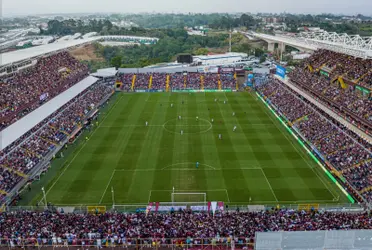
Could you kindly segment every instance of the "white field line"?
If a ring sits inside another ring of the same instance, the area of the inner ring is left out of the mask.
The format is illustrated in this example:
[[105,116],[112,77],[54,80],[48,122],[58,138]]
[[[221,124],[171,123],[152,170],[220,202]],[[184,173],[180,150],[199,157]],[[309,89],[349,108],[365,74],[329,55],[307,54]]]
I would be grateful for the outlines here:
[[[144,124],[124,124],[120,126],[101,126],[101,128],[114,128],[131,127],[146,127],[146,125]],[[245,124],[240,124],[240,126],[274,126],[274,124],[270,123],[260,123],[252,124],[249,123]],[[208,124],[202,124],[200,125],[172,125],[170,126],[181,127],[204,127],[211,126]],[[163,127],[163,125],[156,124],[154,125],[150,125],[149,123],[148,127]],[[226,123],[223,124],[226,125],[235,125],[235,123],[230,123],[232,124]],[[216,125],[218,125],[217,123]]]
[[261,167],[261,170],[269,186],[274,197],[276,201],[277,203],[278,201],[278,200],[274,191],[271,185],[271,184],[268,179],[263,169]]
[[[307,204],[312,204],[325,203],[330,202],[329,205],[332,206],[332,204],[337,206],[339,204],[333,203],[336,201],[330,200],[307,200],[285,201],[256,201],[252,199],[252,201],[250,202],[231,202],[229,203],[236,204],[242,204],[246,205],[253,204],[261,204],[263,205],[272,203],[273,204],[290,204],[294,205]],[[77,207],[82,206],[88,206],[90,205],[95,206],[99,204],[95,203],[75,204],[69,204],[65,203],[67,204],[54,204],[54,206],[58,207],[69,206],[73,206]],[[115,204],[115,206],[146,206],[148,203],[147,204],[143,203],[118,203],[120,204]],[[207,192],[220,191],[222,192],[226,189],[223,189],[219,190],[201,190]],[[172,192],[172,190],[151,190],[152,192],[154,191],[163,192],[167,191]],[[178,190],[181,191],[187,192],[194,191],[201,191],[199,190]],[[111,203],[102,203],[98,205],[107,205],[111,206],[113,204]]]
[[[46,197],[48,194],[63,175],[65,172],[76,158],[80,153],[85,146],[87,145],[87,141],[84,142],[84,143],[72,159],[67,166],[66,166],[58,177],[52,185],[46,192]],[[122,98],[122,95],[110,109],[106,115],[95,130],[93,132],[91,135],[91,137],[92,137],[101,125],[106,119],[117,104],[118,103],[119,103]],[[39,202],[43,200],[41,198],[41,200]]]
[[[306,163],[311,170],[313,171],[323,184],[329,192],[333,197],[335,200],[337,197],[339,197],[334,194],[333,190],[330,190],[330,189],[326,184],[321,176],[319,176],[319,175],[309,163],[307,159],[303,156],[303,152],[300,152],[296,145],[295,146],[291,139],[292,138],[288,138],[287,134],[283,132],[283,131],[275,122],[271,115],[271,114],[268,113],[266,107],[263,107],[261,104],[260,107],[264,109],[265,112],[270,118],[273,122],[274,124],[281,132],[285,137],[291,144],[293,147],[299,154]],[[262,103],[261,99],[260,101],[259,99],[258,101]]]
[[[155,168],[147,169],[115,169],[116,172],[143,172],[162,171],[200,171],[201,169],[196,169],[195,167],[191,168],[168,168],[169,166],[162,169]],[[211,168],[206,169],[202,169],[204,171],[213,171],[232,170],[259,170],[262,169],[257,167],[249,168],[231,168],[223,169],[219,168],[217,169],[210,166],[209,167]],[[205,164],[200,164],[200,166],[207,165]],[[195,164],[194,161],[193,164]]]
[[149,204],[151,199],[152,191],[151,189],[149,192],[148,202],[147,203]]
[[227,195],[228,203],[230,203],[230,200],[229,195],[227,189],[225,189],[226,195]]
[[114,169],[112,173],[112,174],[109,180],[103,193],[99,202],[99,204],[101,204],[105,194],[106,194],[108,188],[114,176],[116,171]]

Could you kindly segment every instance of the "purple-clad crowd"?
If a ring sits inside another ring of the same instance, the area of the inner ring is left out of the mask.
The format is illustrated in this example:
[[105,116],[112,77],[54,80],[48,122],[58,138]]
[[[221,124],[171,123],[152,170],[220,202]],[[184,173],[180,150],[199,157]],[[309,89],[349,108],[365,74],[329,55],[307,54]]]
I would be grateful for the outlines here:
[[273,209],[268,211],[254,212],[227,212],[217,213],[213,216],[207,212],[200,212],[182,211],[167,213],[123,213],[112,212],[98,215],[91,214],[55,213],[47,211],[43,212],[12,212],[0,213],[0,219],[2,226],[0,237],[4,245],[16,246],[21,244],[56,245],[96,245],[101,246],[106,244],[123,246],[128,245],[134,245],[141,240],[149,240],[150,244],[155,241],[161,244],[179,243],[188,244],[213,244],[213,242],[225,242],[234,238],[236,244],[246,244],[254,242],[255,232],[286,231],[344,230],[357,229],[372,229],[372,216],[366,212],[360,213],[335,213],[320,211],[302,211],[283,209]]
[[[148,90],[151,82],[151,89],[158,90],[165,90],[167,82],[167,77],[169,74],[169,85],[170,89],[202,89],[203,86],[205,90],[206,89],[218,89],[221,87],[221,89],[231,89],[236,88],[236,80],[232,74],[202,73],[186,73],[188,74],[180,73],[142,73],[136,74],[130,73],[126,73],[119,76],[118,81],[121,81],[123,83],[122,90],[130,90],[132,85],[132,80],[135,79],[134,84],[134,90]],[[220,81],[221,86],[218,86]]]
[[372,162],[371,145],[358,141],[358,138],[351,133],[348,133],[344,127],[340,127],[329,119],[323,114],[301,98],[296,95],[279,80],[271,79],[269,82],[258,87],[258,91],[262,93],[289,121],[289,123],[303,135],[323,156],[334,168],[341,172],[346,179],[351,183],[354,188],[364,196],[367,200],[372,201],[371,196],[364,193],[372,186]]
[[370,88],[372,87],[372,70],[371,72],[372,64],[372,60],[368,59],[357,58],[344,54],[322,49],[315,51],[311,57],[305,60],[305,64],[309,64],[315,69],[319,69],[326,68],[330,73],[331,78],[339,76],[342,76],[352,81],[356,81],[362,86]]
[[344,109],[348,109],[359,117],[367,120],[372,121],[372,101],[366,96],[359,95],[354,89],[354,87],[349,85],[343,90],[338,84],[331,84],[329,78],[328,80],[325,76],[317,75],[305,69],[297,69],[290,73],[291,80],[296,84],[305,85],[309,88],[330,100]]
[[104,85],[96,84],[80,94],[44,120],[17,140],[0,152],[0,191],[10,192],[18,182],[22,180],[24,175],[29,173],[36,165],[42,161],[44,157],[76,130],[81,124],[81,123],[91,111],[95,109],[102,99],[112,93],[112,89]]
[[62,52],[49,56],[40,58],[35,65],[21,70],[16,75],[11,77],[7,76],[0,79],[0,131],[35,109],[50,99],[77,83],[88,75],[88,67],[77,60],[67,52]]
[[[359,90],[357,86],[359,85],[365,88],[364,90],[368,92],[368,89],[372,89],[372,60],[358,58],[326,50],[318,50],[310,57],[303,62],[302,66],[297,68],[289,74],[292,82],[307,90],[327,104],[337,108],[340,113],[348,117],[357,124],[362,125],[367,130],[371,130],[372,116],[372,100],[371,95]],[[342,82],[338,81],[339,76],[343,79]]]

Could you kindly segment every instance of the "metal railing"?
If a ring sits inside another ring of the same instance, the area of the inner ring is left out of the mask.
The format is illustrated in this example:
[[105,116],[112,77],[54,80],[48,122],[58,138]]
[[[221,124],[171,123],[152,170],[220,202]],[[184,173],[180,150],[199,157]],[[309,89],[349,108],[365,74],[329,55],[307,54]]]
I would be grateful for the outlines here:
[[249,237],[244,238],[242,237],[237,238],[229,237],[207,238],[136,238],[134,239],[106,237],[102,239],[65,239],[54,237],[52,238],[36,238],[22,239],[18,238],[12,239],[0,239],[0,250],[13,249],[28,249],[26,248],[35,249],[40,249],[51,250],[57,248],[74,249],[91,249],[95,248],[99,249],[103,248],[112,249],[148,249],[208,249],[212,250],[216,249],[254,249],[254,239]]
[[[355,203],[354,204],[348,203],[332,203],[318,204],[314,203],[308,204],[303,203],[293,204],[295,203],[289,204],[282,203],[262,204],[249,203],[243,204],[233,204],[225,203],[224,210],[226,212],[234,212],[238,211],[243,212],[248,212],[267,211],[279,207],[281,209],[304,210],[304,205],[308,205],[308,209],[312,209],[312,205],[314,205],[314,209],[333,212],[346,212],[355,213],[367,210],[359,204]],[[96,206],[91,204],[83,205],[85,204],[77,205],[70,204],[68,205],[60,204],[58,205],[54,204],[47,207],[49,211],[63,212],[68,213],[89,213],[89,208],[96,207],[104,207],[106,212],[132,213],[145,211],[148,204],[142,203],[144,204],[117,204],[114,206],[106,204],[97,204]],[[195,212],[202,211],[208,211],[208,206],[204,203],[188,203],[180,204],[164,203],[165,202],[159,204],[158,210],[156,211],[154,206],[151,212],[166,212],[190,209]],[[43,206],[9,206],[5,208],[5,212],[28,211],[42,212],[47,209]]]

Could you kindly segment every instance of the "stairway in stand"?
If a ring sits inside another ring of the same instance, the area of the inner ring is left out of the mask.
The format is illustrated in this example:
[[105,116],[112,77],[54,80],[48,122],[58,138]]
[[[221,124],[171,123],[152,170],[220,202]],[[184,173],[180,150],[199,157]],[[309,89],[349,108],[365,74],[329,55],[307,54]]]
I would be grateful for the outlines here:
[[132,80],[131,90],[133,91],[134,89],[136,79],[136,75],[134,73]]

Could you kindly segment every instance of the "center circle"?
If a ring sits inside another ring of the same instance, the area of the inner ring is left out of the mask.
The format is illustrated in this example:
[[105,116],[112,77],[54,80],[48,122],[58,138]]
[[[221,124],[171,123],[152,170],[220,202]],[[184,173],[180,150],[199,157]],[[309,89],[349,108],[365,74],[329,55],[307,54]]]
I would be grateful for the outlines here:
[[212,126],[211,122],[207,120],[202,118],[190,117],[181,117],[181,119],[177,118],[171,119],[167,121],[163,124],[163,128],[167,131],[172,133],[179,134],[181,133],[181,131],[185,134],[193,134],[204,133],[208,131],[212,128]]

